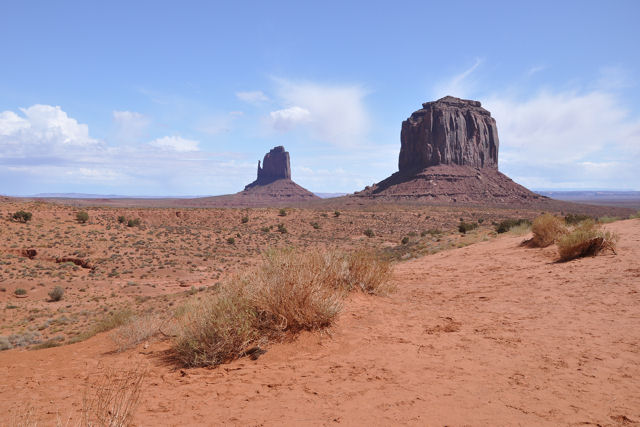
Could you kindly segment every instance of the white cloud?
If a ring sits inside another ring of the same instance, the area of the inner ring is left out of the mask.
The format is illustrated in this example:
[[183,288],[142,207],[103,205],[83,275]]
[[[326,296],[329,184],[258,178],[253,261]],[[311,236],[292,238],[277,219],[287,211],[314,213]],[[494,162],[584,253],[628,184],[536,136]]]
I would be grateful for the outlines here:
[[460,98],[465,98],[470,96],[474,83],[472,79],[470,78],[476,69],[481,65],[482,61],[481,59],[476,59],[473,65],[461,73],[458,74],[435,85],[434,90],[434,96],[438,99],[447,96],[452,96]]
[[546,90],[524,99],[508,96],[492,96],[483,103],[497,120],[500,143],[500,167],[525,185],[541,187],[591,187],[640,188],[640,173],[637,167],[640,162],[640,118],[631,116],[616,93],[596,89],[585,93],[573,92],[554,92]]
[[59,106],[35,105],[28,108],[21,108],[24,118],[11,111],[0,112],[0,156],[16,156],[33,155],[46,156],[57,155],[72,149],[77,155],[86,150],[94,150],[100,147],[100,142],[90,137],[87,125],[78,123],[76,119],[70,118]]
[[198,145],[199,145],[198,141],[191,140],[176,136],[164,136],[166,137],[159,138],[149,143],[150,146],[164,150],[180,152],[191,152],[199,150]]
[[148,117],[138,112],[124,111],[113,111],[113,120],[116,127],[116,140],[123,142],[132,142],[137,141],[143,137],[151,121]]
[[310,113],[307,109],[297,106],[284,109],[273,111],[269,114],[271,124],[276,129],[280,131],[286,131],[290,130],[297,125],[303,123],[310,121]]
[[360,85],[327,85],[309,82],[295,82],[283,79],[275,79],[278,97],[284,108],[272,112],[269,116],[269,123],[275,129],[280,131],[290,129],[296,124],[304,126],[314,138],[337,145],[346,146],[358,145],[369,130],[370,120],[364,104],[364,98],[367,93]]
[[269,97],[265,95],[262,91],[246,91],[242,92],[237,92],[236,97],[242,101],[252,104],[260,104],[269,101]]

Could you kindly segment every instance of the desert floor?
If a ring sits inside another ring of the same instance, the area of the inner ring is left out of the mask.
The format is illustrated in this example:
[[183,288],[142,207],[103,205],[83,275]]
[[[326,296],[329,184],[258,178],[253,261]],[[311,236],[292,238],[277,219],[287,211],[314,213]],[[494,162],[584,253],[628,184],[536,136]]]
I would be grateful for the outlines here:
[[57,417],[74,423],[80,416],[83,392],[108,371],[142,367],[147,370],[141,402],[135,416],[136,425],[590,425],[631,425],[640,421],[640,219],[608,223],[607,228],[620,234],[617,253],[556,264],[556,248],[534,249],[519,246],[525,236],[503,235],[470,245],[398,263],[392,276],[398,290],[387,297],[352,295],[335,325],[325,333],[305,333],[292,342],[270,345],[266,354],[254,361],[244,358],[214,369],[180,369],[166,359],[168,343],[159,341],[117,354],[107,332],[75,344],[34,351],[16,349],[0,352],[0,414],[12,421],[28,413],[43,426],[53,423]]

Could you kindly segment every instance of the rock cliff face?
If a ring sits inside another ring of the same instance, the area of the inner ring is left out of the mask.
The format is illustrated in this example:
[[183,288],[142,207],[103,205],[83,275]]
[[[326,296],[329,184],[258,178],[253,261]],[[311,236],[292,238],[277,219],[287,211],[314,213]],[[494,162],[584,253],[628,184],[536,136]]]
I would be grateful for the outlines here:
[[422,109],[416,111],[402,123],[401,136],[401,147],[399,159],[399,171],[403,174],[416,173],[430,166],[451,164],[481,168],[497,169],[499,143],[496,123],[489,111],[481,107],[481,102],[447,96],[436,101],[424,103]]
[[499,143],[496,123],[489,112],[481,107],[480,102],[447,96],[436,101],[424,103],[423,108],[415,112],[402,124],[399,163],[399,171],[382,181],[354,194],[354,197],[395,201],[401,200],[437,203],[490,204],[495,205],[526,206],[543,205],[546,198],[535,194],[498,171],[498,153]]
[[250,184],[246,185],[244,190],[236,194],[227,196],[219,196],[216,200],[219,204],[227,206],[265,206],[319,199],[312,193],[291,180],[290,154],[281,145],[270,150],[264,157],[262,165],[258,161],[257,179]]
[[254,182],[246,186],[245,189],[246,189],[259,185],[265,185],[280,179],[291,179],[291,173],[289,152],[285,151],[284,146],[277,146],[270,150],[263,158],[262,168],[258,160],[257,178]]

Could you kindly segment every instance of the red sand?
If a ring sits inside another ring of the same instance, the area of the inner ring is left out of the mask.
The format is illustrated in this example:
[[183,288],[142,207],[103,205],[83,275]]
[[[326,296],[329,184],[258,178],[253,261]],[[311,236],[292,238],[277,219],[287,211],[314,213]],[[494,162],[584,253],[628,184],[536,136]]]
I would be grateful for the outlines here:
[[357,295],[348,302],[336,325],[328,334],[308,333],[291,343],[272,346],[257,362],[245,359],[214,369],[178,370],[162,361],[166,343],[159,343],[122,354],[112,354],[114,346],[105,335],[74,345],[36,351],[7,351],[0,353],[0,414],[11,416],[31,404],[42,424],[51,425],[57,414],[77,420],[87,377],[96,378],[108,367],[150,366],[141,403],[135,418],[137,425],[449,425],[629,425],[640,421],[640,220],[611,223],[606,227],[621,234],[617,253],[555,264],[556,248],[534,249],[519,247],[522,237],[505,237],[396,265],[394,277],[399,291],[386,298]]

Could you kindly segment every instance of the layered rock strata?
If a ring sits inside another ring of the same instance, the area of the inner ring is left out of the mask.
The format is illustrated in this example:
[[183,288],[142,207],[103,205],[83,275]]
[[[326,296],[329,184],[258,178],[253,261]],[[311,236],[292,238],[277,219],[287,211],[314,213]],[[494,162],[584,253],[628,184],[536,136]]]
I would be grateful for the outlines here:
[[431,166],[443,164],[453,164],[478,168],[498,169],[498,152],[499,144],[496,121],[486,109],[482,108],[480,102],[447,96],[436,101],[424,103],[422,109],[416,111],[402,123],[401,136],[401,147],[399,159],[399,172],[406,174],[416,172]]

